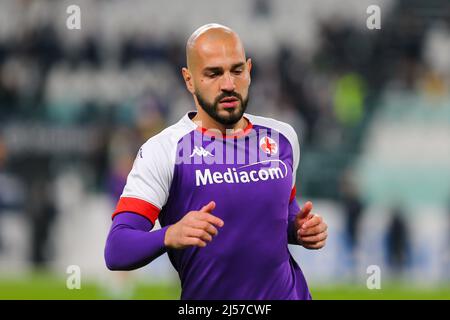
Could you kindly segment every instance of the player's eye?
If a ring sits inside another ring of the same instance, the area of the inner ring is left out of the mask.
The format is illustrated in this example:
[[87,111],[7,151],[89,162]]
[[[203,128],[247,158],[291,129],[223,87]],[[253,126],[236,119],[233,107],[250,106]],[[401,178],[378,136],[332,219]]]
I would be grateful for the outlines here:
[[242,74],[243,70],[241,69],[237,69],[232,72],[237,75],[238,75]]
[[207,73],[206,76],[210,78],[215,78],[220,75],[218,74],[220,73],[213,72],[211,73]]

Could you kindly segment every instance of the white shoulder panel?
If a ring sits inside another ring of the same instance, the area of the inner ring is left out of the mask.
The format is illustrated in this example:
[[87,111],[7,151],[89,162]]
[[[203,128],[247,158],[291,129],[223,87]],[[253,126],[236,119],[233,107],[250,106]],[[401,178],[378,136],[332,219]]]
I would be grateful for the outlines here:
[[177,123],[165,129],[145,142],[139,150],[133,165],[132,169],[129,173],[125,187],[121,197],[128,197],[137,198],[148,202],[154,205],[160,209],[164,206],[168,198],[174,170],[176,156],[177,142],[184,136],[195,129],[195,124],[185,116]]

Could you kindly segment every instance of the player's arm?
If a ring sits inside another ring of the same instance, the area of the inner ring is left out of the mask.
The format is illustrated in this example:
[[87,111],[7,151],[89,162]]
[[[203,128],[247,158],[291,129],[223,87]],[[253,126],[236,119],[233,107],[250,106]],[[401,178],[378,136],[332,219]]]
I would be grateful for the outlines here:
[[128,212],[124,212],[115,216],[108,236],[105,248],[105,261],[109,270],[133,270],[146,265],[168,250],[168,248],[177,249],[182,249],[191,246],[205,247],[213,238],[218,232],[217,228],[223,226],[223,221],[211,213],[216,204],[212,201],[198,211],[189,211],[181,220],[174,224],[155,231],[149,232],[153,227],[153,223],[148,219],[141,215]]
[[[296,223],[295,223],[297,215],[301,210],[295,197],[296,196],[292,197],[291,198],[289,203],[288,212],[288,243],[291,244],[297,245],[299,244],[297,240],[296,231]],[[295,190],[292,191],[295,192]]]
[[133,270],[148,264],[166,251],[164,240],[165,234],[167,227],[155,231],[149,232],[153,227],[152,222],[143,216],[138,214],[128,212],[124,212],[115,216],[107,239],[104,254],[106,266],[111,270]]
[[312,213],[312,202],[307,202],[301,210],[295,198],[296,189],[295,185],[296,175],[299,163],[300,153],[300,148],[297,135],[292,127],[289,126],[287,130],[287,135],[292,147],[293,161],[293,165],[292,169],[293,173],[293,182],[292,189],[289,201],[288,216],[288,226],[287,231],[288,235],[288,244],[294,244],[301,245],[309,249],[319,249],[324,246],[327,238],[327,225],[321,216]]
[[149,232],[153,227],[161,211],[167,200],[172,177],[173,165],[170,161],[171,155],[161,143],[164,139],[156,137],[150,139],[142,146],[137,155],[132,168],[127,178],[126,184],[112,216],[112,223],[105,247],[104,256],[107,267],[112,270],[132,270],[147,264],[160,255],[165,252],[164,239],[166,228]]
[[174,224],[158,230],[149,232],[152,228],[168,198],[173,172],[174,160],[173,153],[177,149],[161,144],[168,140],[157,136],[148,140],[142,147],[138,153],[131,171],[128,176],[126,185],[112,217],[113,221],[105,248],[105,261],[108,268],[112,270],[132,270],[144,266],[169,249],[167,248],[180,249],[190,246],[205,246],[217,232],[217,227],[223,226],[223,221],[211,214],[216,204],[212,201],[198,211],[192,211],[185,214],[181,220]]

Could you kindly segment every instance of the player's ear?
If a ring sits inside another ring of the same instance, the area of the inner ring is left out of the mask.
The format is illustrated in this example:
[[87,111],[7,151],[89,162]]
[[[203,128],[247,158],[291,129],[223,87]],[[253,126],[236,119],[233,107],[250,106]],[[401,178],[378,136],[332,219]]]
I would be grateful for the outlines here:
[[252,66],[252,62],[251,58],[248,58],[246,62],[248,71],[250,74]]
[[195,90],[193,83],[192,75],[188,69],[189,68],[183,67],[182,70],[182,74],[187,88],[190,93],[194,94]]
[[251,75],[252,63],[251,58],[248,58],[246,62],[247,66],[247,68],[249,75],[249,82],[251,82]]

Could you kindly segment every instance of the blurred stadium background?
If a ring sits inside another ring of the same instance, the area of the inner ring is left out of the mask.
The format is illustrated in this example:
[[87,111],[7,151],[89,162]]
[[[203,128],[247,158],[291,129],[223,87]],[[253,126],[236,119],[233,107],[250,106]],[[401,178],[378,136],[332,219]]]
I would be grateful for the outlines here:
[[[184,87],[180,71],[185,61],[185,41],[193,30],[205,23],[216,22],[228,25],[239,33],[254,64],[249,112],[283,120],[294,126],[300,138],[301,158],[297,181],[299,201],[313,200],[316,209],[329,223],[329,239],[326,248],[318,253],[291,246],[291,251],[303,269],[315,299],[450,299],[450,2],[446,0],[322,0],[176,1],[158,0],[100,1],[0,0],[0,240],[0,299],[107,299],[111,298],[178,299],[179,293],[178,278],[166,255],[143,269],[127,273],[107,271],[103,259],[103,250],[111,215],[139,146],[151,136],[177,120],[195,105]],[[81,266],[82,290],[66,289],[67,268],[70,264]],[[66,8],[73,3],[81,8],[82,30],[68,30]],[[373,3],[381,8],[381,31],[366,28],[367,7]],[[369,265],[379,266],[381,273],[381,290],[369,290],[366,286]]]

